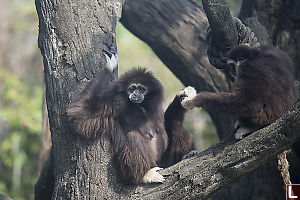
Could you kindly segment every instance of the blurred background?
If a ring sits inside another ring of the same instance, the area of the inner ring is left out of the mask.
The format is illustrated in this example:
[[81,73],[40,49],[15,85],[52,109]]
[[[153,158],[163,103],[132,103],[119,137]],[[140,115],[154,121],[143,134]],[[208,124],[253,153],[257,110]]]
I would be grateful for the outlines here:
[[[40,154],[43,159],[46,154],[40,153],[44,146],[50,145],[49,141],[43,137],[42,121],[43,107],[43,69],[42,58],[37,45],[38,29],[38,21],[35,9],[34,0],[0,0],[0,194],[4,194],[16,200],[33,199],[33,193],[34,185],[39,174],[40,162]],[[185,87],[182,84],[156,56],[148,46],[130,33],[121,24],[117,24],[117,41],[119,60],[119,73],[120,75],[131,68],[137,66],[146,67],[154,73],[157,78],[161,81],[165,89],[165,96],[164,109],[169,104],[177,93]],[[195,146],[202,151],[218,141],[215,129],[209,117],[204,110],[196,109],[188,113],[185,122],[185,126],[194,136]],[[241,0],[232,0],[227,2],[231,5],[233,15],[237,15],[241,4]]]

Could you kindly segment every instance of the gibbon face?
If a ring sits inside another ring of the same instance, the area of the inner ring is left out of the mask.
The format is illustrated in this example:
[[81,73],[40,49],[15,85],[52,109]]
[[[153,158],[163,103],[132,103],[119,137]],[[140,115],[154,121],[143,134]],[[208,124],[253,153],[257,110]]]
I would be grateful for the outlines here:
[[227,61],[227,65],[229,69],[230,80],[233,82],[238,78],[238,72],[241,65],[242,65],[246,66],[248,61],[252,61],[253,59],[257,59],[259,54],[260,54],[259,49],[255,48],[252,48],[246,45],[240,45],[236,47],[235,47],[227,53],[228,58]]
[[128,97],[131,102],[139,104],[140,103],[142,103],[148,91],[147,87],[139,83],[132,83],[127,89],[127,91]]

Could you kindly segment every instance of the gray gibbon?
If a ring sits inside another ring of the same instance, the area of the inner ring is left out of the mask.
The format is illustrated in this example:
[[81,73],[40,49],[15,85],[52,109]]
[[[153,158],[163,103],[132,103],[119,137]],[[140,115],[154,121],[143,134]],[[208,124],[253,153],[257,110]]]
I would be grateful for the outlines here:
[[110,137],[113,149],[112,156],[114,165],[122,180],[128,184],[163,182],[164,178],[158,171],[163,167],[167,167],[176,163],[181,160],[184,155],[189,153],[192,149],[192,139],[191,134],[186,131],[183,126],[183,122],[186,109],[182,107],[181,100],[186,96],[191,96],[190,92],[195,92],[190,88],[186,88],[177,95],[164,113],[162,108],[163,94],[163,88],[160,82],[154,77],[152,73],[144,69],[139,68],[130,70],[113,82],[110,82],[113,70],[117,67],[117,55],[112,55],[107,52],[104,53],[107,63],[105,68],[97,74],[94,80],[90,81],[82,92],[72,101],[67,110],[68,121],[74,132],[89,140],[94,140],[106,134]]
[[[251,133],[272,123],[285,114],[288,109],[296,102],[299,96],[296,86],[296,82],[293,73],[293,65],[292,61],[288,55],[282,51],[270,46],[263,46],[259,48],[255,48],[244,45],[239,45],[229,50],[228,55],[227,66],[230,72],[230,77],[234,84],[232,92],[221,92],[217,93],[209,92],[201,92],[193,96],[187,96],[181,101],[184,108],[189,109],[196,107],[201,107],[205,109],[210,109],[232,115],[238,120],[235,129],[235,139],[242,139]],[[294,146],[295,153],[300,156],[299,144]]]

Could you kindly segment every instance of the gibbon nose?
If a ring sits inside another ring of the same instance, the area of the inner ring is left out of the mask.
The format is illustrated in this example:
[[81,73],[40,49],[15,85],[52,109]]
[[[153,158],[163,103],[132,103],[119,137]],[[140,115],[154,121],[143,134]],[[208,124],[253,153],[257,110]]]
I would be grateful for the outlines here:
[[135,103],[140,103],[144,100],[144,96],[139,92],[137,91],[135,91],[131,93],[129,97],[130,100]]
[[139,98],[140,94],[136,91],[135,90],[132,94],[132,98],[137,99]]

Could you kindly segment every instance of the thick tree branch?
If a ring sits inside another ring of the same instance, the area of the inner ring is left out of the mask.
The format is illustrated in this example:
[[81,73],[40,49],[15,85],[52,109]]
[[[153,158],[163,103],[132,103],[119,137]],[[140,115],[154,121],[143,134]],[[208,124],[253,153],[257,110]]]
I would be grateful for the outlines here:
[[133,199],[138,199],[142,197],[146,199],[207,199],[219,189],[224,186],[233,182],[242,175],[247,173],[264,164],[275,157],[280,153],[289,148],[293,142],[300,138],[300,101],[298,101],[292,110],[291,110],[284,116],[269,126],[263,129],[257,131],[244,139],[237,142],[233,140],[226,140],[214,146],[203,152],[197,157],[183,161],[161,172],[168,178],[165,183],[156,187],[150,186],[138,187],[130,197]]
[[214,39],[216,40],[216,44],[219,44],[219,48],[225,51],[223,52],[226,53],[229,49],[238,44],[238,33],[236,29],[235,23],[232,16],[231,16],[229,7],[225,1],[226,0],[203,0],[202,2],[206,15],[207,15]]
[[201,5],[195,0],[188,1],[184,0],[165,0],[167,1],[154,0],[150,1],[146,0],[127,0],[123,6],[122,16],[120,20],[125,27],[142,40],[146,42],[154,51],[158,56],[179,79],[186,85],[191,85],[197,88],[198,91],[222,91],[226,90],[226,81],[224,76],[221,72],[210,65],[208,61],[206,52],[207,46],[205,37],[208,24],[205,14]]

